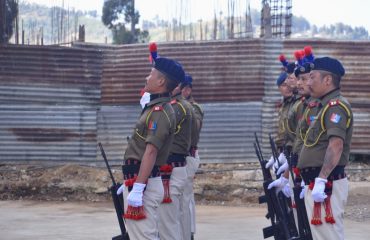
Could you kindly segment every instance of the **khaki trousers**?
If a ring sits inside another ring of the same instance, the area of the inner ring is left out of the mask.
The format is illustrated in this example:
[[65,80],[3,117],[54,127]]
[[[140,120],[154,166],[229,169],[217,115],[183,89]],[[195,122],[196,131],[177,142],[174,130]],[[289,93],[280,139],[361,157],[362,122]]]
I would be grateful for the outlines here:
[[[158,212],[159,206],[163,199],[164,192],[161,177],[157,177],[153,178],[149,178],[146,188],[143,195],[143,200],[144,210],[146,215],[145,219],[137,221],[129,219],[126,219],[126,225],[130,239],[131,240],[158,240]],[[127,206],[127,202],[128,190],[126,187],[124,194],[124,208],[126,213]]]
[[172,202],[170,203],[160,204],[159,209],[159,220],[158,224],[159,230],[159,235],[161,240],[182,240],[181,214],[180,204],[182,203],[182,199],[184,190],[187,180],[187,176],[186,167],[176,167],[173,168],[170,180],[170,195]]
[[[331,197],[331,203],[332,211],[336,224],[325,223],[325,211],[324,206],[322,203],[321,212],[321,219],[323,223],[322,225],[310,225],[311,227],[312,236],[314,240],[344,240],[344,222],[343,224],[344,216],[344,211],[348,196],[348,182],[347,178],[333,181],[333,191]],[[312,218],[314,202],[312,198],[312,191],[308,189],[305,195],[305,202],[308,218],[310,222]]]
[[[289,174],[289,184],[291,188],[292,194],[291,198],[292,202],[292,205],[294,201],[295,203],[293,190],[294,186],[294,181],[291,176],[291,174]],[[298,219],[297,210],[296,208],[292,208],[294,217],[295,224],[298,231]]]
[[181,206],[181,221],[180,221],[182,228],[183,240],[191,240],[191,233],[195,233],[195,207],[193,187],[194,177],[197,170],[199,166],[199,162],[200,162],[199,158],[196,158],[189,156],[186,159],[187,164],[186,166],[187,176],[187,181],[184,190]]

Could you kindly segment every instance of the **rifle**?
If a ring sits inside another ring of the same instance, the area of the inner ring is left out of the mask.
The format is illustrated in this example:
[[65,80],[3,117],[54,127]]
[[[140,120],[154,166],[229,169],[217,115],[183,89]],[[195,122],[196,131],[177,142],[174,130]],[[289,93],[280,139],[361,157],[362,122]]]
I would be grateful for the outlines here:
[[107,159],[105,152],[101,143],[99,142],[98,144],[103,158],[105,162],[107,168],[112,181],[112,186],[108,189],[110,190],[115,209],[121,232],[121,235],[116,236],[111,239],[114,240],[128,240],[130,239],[127,231],[125,225],[123,217],[123,205],[124,207],[123,198],[123,194],[117,195],[117,191],[120,187],[123,184],[119,183],[116,183]]
[[287,223],[286,216],[283,211],[283,208],[281,207],[274,189],[268,189],[268,185],[273,181],[270,170],[265,168],[266,162],[268,162],[263,159],[263,155],[260,146],[258,138],[255,132],[255,141],[254,146],[257,157],[261,166],[262,171],[264,180],[263,184],[263,188],[265,193],[265,195],[259,197],[259,204],[267,203],[268,211],[266,218],[271,220],[271,226],[263,228],[263,234],[264,238],[274,237],[276,240],[297,239],[292,237],[291,239],[289,229]]
[[[287,198],[281,191],[277,194],[277,196],[279,203],[283,210],[283,214],[285,215],[285,219],[286,219],[289,231],[289,236],[291,236],[295,239],[304,239],[300,237],[299,236],[296,225],[294,219],[294,215],[292,209],[292,203],[291,198]],[[271,134],[269,134],[269,139],[270,145],[274,159],[278,161],[279,168],[281,164],[277,158],[277,150]],[[281,176],[276,176],[279,177]],[[299,193],[298,196],[299,198]]]
[[[304,201],[305,200],[300,198],[300,194],[302,190],[300,183],[296,183],[294,179],[294,175],[291,167],[289,167],[289,171],[292,179],[293,179],[293,193],[294,199],[296,206],[297,215],[298,229],[299,235],[302,239],[307,240],[313,240],[310,228],[310,224],[308,218]],[[287,157],[287,158],[289,166],[292,166],[291,156]]]
[[[291,177],[293,181],[293,195],[294,201],[296,205],[297,218],[298,228],[298,232],[301,239],[308,240],[313,240],[310,228],[310,224],[308,218],[304,200],[300,198],[300,194],[303,188],[299,185],[301,184],[296,184],[294,180],[294,175],[291,166],[292,166],[291,161],[291,155],[292,149],[288,147],[284,146],[284,153],[286,156],[289,166],[289,170]],[[272,139],[271,134],[269,134],[270,141],[271,147],[273,152],[276,151],[275,145]],[[287,205],[291,206],[291,201],[289,200]],[[294,220],[294,214],[292,214],[292,216]]]
[[[275,169],[275,173],[276,175],[277,171],[282,165],[279,160],[278,157],[278,153],[276,149],[275,144],[272,137],[271,138],[271,133],[269,133],[269,142],[271,147],[272,153],[273,159],[274,157],[274,162],[277,162],[278,163],[278,167],[279,168]],[[281,175],[277,176],[277,178],[281,177],[279,176]]]

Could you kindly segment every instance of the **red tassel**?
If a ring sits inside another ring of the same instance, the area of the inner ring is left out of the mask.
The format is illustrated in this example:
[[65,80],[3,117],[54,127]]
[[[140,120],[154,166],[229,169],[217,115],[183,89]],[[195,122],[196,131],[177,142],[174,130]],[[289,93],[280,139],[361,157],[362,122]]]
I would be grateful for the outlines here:
[[309,189],[312,190],[313,190],[314,184],[314,182],[311,182],[309,185]]
[[324,201],[324,205],[326,216],[325,215],[325,220],[326,222],[331,224],[335,224],[335,220],[333,216],[331,205],[331,197],[333,185],[332,181],[328,181],[326,184],[326,187],[327,197]]
[[144,211],[144,207],[142,206],[138,207],[134,207],[129,205],[128,206],[126,213],[124,214],[124,218],[126,219],[137,220],[141,220],[146,218],[145,212]]
[[170,189],[169,184],[170,180],[168,179],[162,179],[162,181],[164,189],[164,197],[162,201],[162,203],[171,203],[172,201],[172,199],[170,197]]
[[311,220],[311,224],[314,225],[320,225],[322,224],[321,217],[321,203],[319,202],[314,202],[314,206],[313,215]]
[[[125,214],[123,214],[123,217],[126,219],[138,220],[145,219],[146,217],[143,206],[138,207],[134,207],[130,205],[128,205],[127,210]],[[136,182],[137,176],[134,177],[126,180],[125,181],[125,186],[128,187],[128,188],[130,192],[132,188],[135,182]]]
[[168,164],[161,166],[160,169],[162,182],[164,189],[164,199],[163,197],[162,203],[171,203],[172,201],[171,197],[170,196],[170,179],[172,171],[172,166]]
[[292,201],[292,208],[297,208],[296,205],[295,201]]
[[292,167],[294,168],[292,169],[294,173],[294,174],[297,176],[295,177],[300,176],[300,169],[296,167]]
[[326,214],[325,219],[326,222],[331,224],[335,224],[335,220],[332,213],[330,197],[332,196],[328,195],[329,196],[325,199],[324,204]]
[[[321,203],[319,202],[314,202],[314,206],[313,213],[311,221],[312,226],[313,225],[320,225],[322,224],[321,217]],[[314,187],[314,182],[311,182],[309,185],[309,189],[312,191]]]

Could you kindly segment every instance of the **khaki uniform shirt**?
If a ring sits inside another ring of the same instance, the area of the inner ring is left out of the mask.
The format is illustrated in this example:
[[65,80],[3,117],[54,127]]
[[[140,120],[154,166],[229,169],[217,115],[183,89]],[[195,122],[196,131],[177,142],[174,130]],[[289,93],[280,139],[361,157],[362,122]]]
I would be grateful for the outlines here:
[[293,147],[293,153],[298,154],[299,154],[302,148],[305,135],[311,122],[314,120],[318,112],[318,107],[320,103],[316,100],[312,98],[304,98],[302,102],[301,100],[302,105],[301,103],[302,108],[298,110],[299,112],[300,117],[296,130],[296,136]]
[[295,102],[295,97],[293,96],[284,99],[278,113],[278,131],[277,136],[275,142],[278,148],[282,148],[285,146],[293,146],[294,138],[295,138],[293,130],[289,135],[288,116],[288,114],[290,109],[293,105]]
[[155,165],[161,166],[166,164],[171,146],[173,141],[176,124],[175,113],[169,102],[171,98],[167,97],[159,97],[149,102],[143,110],[141,115],[134,129],[132,136],[129,141],[124,157],[124,160],[131,159],[135,159],[141,161],[146,148],[147,143],[153,144],[158,150],[157,158]]
[[288,136],[287,139],[291,139],[292,141],[291,147],[292,146],[294,146],[294,142],[296,141],[296,131],[298,124],[299,121],[302,117],[304,109],[304,105],[305,99],[303,96],[295,96],[295,99],[288,112],[286,127]]
[[176,127],[174,139],[173,143],[170,149],[170,153],[174,153],[179,154],[188,155],[190,149],[191,139],[192,107],[188,101],[183,98],[181,94],[173,96],[171,103],[174,110],[176,118]]
[[306,133],[303,146],[300,155],[298,166],[301,169],[309,167],[321,167],[323,164],[330,137],[334,136],[342,138],[344,143],[342,153],[339,161],[338,166],[344,166],[348,163],[350,150],[350,147],[353,129],[353,116],[349,102],[345,98],[340,95],[340,90],[336,89],[323,96],[320,100],[320,110],[317,116],[310,125]]
[[193,115],[192,120],[193,118],[192,125],[191,142],[191,146],[192,146],[196,147],[198,144],[203,121],[204,113],[200,105],[196,103],[192,97],[188,99],[188,100],[192,106],[192,110]]

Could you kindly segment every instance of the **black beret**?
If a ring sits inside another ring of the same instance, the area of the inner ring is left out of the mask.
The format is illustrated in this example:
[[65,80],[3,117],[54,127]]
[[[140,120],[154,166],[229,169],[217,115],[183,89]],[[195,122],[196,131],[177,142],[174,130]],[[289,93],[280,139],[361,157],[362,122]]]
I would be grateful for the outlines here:
[[181,83],[185,81],[185,73],[180,63],[177,62],[171,59],[162,57],[159,57],[155,59],[154,64],[154,68],[161,72],[171,79],[172,80]]
[[286,72],[289,74],[292,74],[293,73],[296,66],[294,62],[290,63],[289,63],[286,68]]
[[285,71],[283,72],[279,75],[279,76],[276,81],[277,86],[279,86],[287,79],[288,75]]
[[182,84],[183,86],[187,86],[192,87],[192,82],[193,80],[191,75],[187,74],[185,74],[185,79],[183,83]]
[[313,63],[307,62],[302,65],[304,66],[297,66],[297,67],[294,72],[295,76],[297,77],[301,74],[305,74],[310,72],[313,66]]
[[313,63],[313,69],[311,70],[321,70],[329,72],[337,75],[341,77],[343,77],[345,74],[345,70],[342,64],[336,59],[328,57],[323,57],[321,58],[316,58]]

